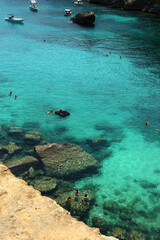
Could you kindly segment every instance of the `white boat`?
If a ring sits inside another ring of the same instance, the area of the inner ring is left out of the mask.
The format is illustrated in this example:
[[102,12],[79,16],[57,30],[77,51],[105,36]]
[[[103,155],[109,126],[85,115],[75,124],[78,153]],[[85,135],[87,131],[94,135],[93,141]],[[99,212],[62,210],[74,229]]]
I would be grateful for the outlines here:
[[22,18],[17,18],[13,16],[15,15],[11,14],[7,14],[9,15],[6,19],[5,17],[5,21],[16,23],[21,23],[25,20]]
[[31,5],[30,6],[30,10],[32,11],[36,11],[37,13],[38,10],[38,6],[34,4],[36,4],[36,0],[30,0]]
[[81,0],[78,0],[74,2],[74,4],[79,5],[79,6],[84,4],[83,3]]
[[72,10],[68,9],[65,9],[64,14],[64,16],[68,16],[72,15]]

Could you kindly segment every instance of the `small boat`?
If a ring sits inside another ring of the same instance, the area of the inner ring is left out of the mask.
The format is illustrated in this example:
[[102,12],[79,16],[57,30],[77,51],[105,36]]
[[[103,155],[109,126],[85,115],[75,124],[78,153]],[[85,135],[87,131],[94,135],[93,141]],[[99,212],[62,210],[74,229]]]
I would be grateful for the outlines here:
[[36,4],[36,0],[31,0],[30,3],[31,3],[30,7],[29,7],[31,11],[33,11],[37,12],[38,10],[38,6],[34,4]]
[[83,5],[83,2],[80,0],[78,0],[73,3],[80,6]]
[[15,15],[11,14],[7,14],[9,15],[6,19],[5,17],[5,21],[16,23],[21,23],[25,20],[22,18],[17,18],[13,16]]
[[68,9],[65,9],[64,14],[64,16],[68,16],[72,15],[72,10]]

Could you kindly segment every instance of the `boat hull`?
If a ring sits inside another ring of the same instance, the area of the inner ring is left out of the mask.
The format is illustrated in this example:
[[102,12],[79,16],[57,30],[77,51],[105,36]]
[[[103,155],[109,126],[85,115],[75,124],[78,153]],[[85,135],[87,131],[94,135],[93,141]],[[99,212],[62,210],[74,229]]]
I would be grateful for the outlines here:
[[13,19],[5,18],[5,21],[15,23],[23,23],[24,19],[19,19],[17,18]]
[[82,6],[84,4],[81,2],[74,2],[74,4],[78,6]]
[[36,12],[38,11],[38,7],[37,6],[35,7],[30,6],[30,10]]

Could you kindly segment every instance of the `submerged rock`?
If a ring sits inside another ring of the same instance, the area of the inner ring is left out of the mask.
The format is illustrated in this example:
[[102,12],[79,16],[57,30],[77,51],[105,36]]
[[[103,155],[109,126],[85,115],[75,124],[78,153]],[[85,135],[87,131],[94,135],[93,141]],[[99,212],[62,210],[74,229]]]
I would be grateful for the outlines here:
[[36,174],[34,168],[32,167],[30,167],[28,171],[28,177],[32,179],[35,178]]
[[85,12],[87,13],[79,13],[74,17],[70,19],[73,23],[76,23],[84,25],[89,25],[94,23],[95,21],[95,16],[94,12],[90,11]]
[[140,184],[142,188],[147,189],[153,188],[152,189],[157,187],[158,184],[153,183],[146,180],[141,180],[143,181],[139,181]]
[[103,205],[103,208],[111,212],[116,213],[120,210],[120,208],[117,202],[110,200],[106,201],[105,201]]
[[43,193],[51,192],[51,191],[55,190],[55,189],[57,185],[57,180],[49,177],[43,177],[39,179],[36,179],[30,182],[31,185],[37,190],[38,190]]
[[110,234],[115,237],[121,240],[126,240],[127,238],[128,240],[126,231],[118,227],[116,228],[114,228],[112,232]]
[[25,139],[24,137],[25,142],[29,143],[30,144],[35,144],[40,142],[41,140],[41,133],[39,132],[27,132],[25,135]]
[[56,188],[56,192],[54,192],[54,197],[58,197],[65,193],[66,192],[72,192],[74,188],[74,184],[72,182],[61,180],[59,180]]
[[21,151],[23,149],[21,147],[16,145],[15,143],[11,142],[9,144],[5,146],[1,146],[0,148],[0,152],[4,152],[10,154],[8,155],[13,155]]
[[129,240],[146,240],[146,237],[143,233],[133,230],[129,233]]
[[36,153],[41,160],[44,165],[44,168],[48,176],[54,176],[58,178],[79,178],[83,175],[89,173],[90,173],[96,170],[100,167],[100,165],[90,154],[86,153],[83,149],[78,146],[74,145],[70,143],[53,143],[55,144],[40,145],[35,146],[35,149]]
[[104,138],[100,136],[95,136],[97,137],[94,137],[90,139],[86,139],[86,143],[94,150],[96,151],[103,148],[104,147],[108,147],[109,145],[109,144],[106,138]]
[[16,138],[17,137],[21,137],[23,132],[23,128],[21,127],[10,127],[8,131],[8,135]]
[[39,160],[31,156],[26,156],[18,159],[14,159],[10,161],[5,164],[13,173],[19,172],[21,170],[25,170],[32,166],[36,166],[40,164]]
[[111,231],[112,227],[112,225],[105,220],[106,219],[95,217],[92,218],[92,223],[93,227],[99,228],[101,233],[103,234],[107,234],[108,231]]

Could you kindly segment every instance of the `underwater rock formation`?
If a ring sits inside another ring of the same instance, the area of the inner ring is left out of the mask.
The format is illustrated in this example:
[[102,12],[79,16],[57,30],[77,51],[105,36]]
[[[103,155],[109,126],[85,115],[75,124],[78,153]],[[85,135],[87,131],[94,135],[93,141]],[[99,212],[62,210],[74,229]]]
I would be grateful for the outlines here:
[[41,140],[41,133],[39,132],[27,132],[25,135],[24,139],[26,143],[31,144],[36,144],[40,142]]
[[103,203],[103,208],[108,210],[109,211],[114,213],[120,210],[120,208],[117,202],[110,200],[106,201]]
[[70,20],[74,23],[76,23],[84,25],[89,25],[94,23],[95,21],[95,16],[94,12],[89,11],[85,13],[79,13],[72,18]]
[[42,177],[38,179],[36,179],[29,183],[34,187],[34,188],[42,193],[50,192],[54,190],[55,190],[55,189],[57,185],[57,180],[52,178],[43,176],[44,177]]
[[93,227],[99,228],[102,234],[107,234],[107,232],[111,230],[112,227],[110,223],[108,223],[105,219],[97,217],[93,217],[92,219],[92,223]]
[[16,138],[21,136],[23,132],[23,131],[22,127],[18,127],[14,126],[16,127],[10,127],[8,131],[8,135]]
[[33,187],[29,186],[22,180],[18,179],[8,170],[6,166],[0,164],[0,224],[0,232],[1,234],[0,239],[3,240],[58,240],[80,240],[84,239],[89,240],[117,240],[112,237],[107,237],[100,234],[99,229],[89,227],[82,222],[79,222],[75,219],[70,216],[70,213],[61,207],[53,200],[47,197],[41,196],[40,192],[33,189]]
[[93,151],[96,151],[102,149],[104,147],[109,147],[109,144],[106,138],[99,136],[94,137],[89,139],[86,139],[86,143],[91,147]]
[[13,160],[6,162],[5,165],[14,173],[18,172],[23,171],[26,169],[27,169],[32,166],[36,166],[40,164],[38,159],[35,158],[31,156],[24,156],[26,157],[18,158],[17,158]]
[[21,151],[23,149],[21,147],[16,145],[15,143],[11,142],[9,144],[5,146],[1,146],[0,148],[0,152],[5,152],[10,155],[13,155]]
[[35,146],[35,150],[37,155],[40,159],[44,165],[44,169],[45,169],[47,175],[59,178],[69,178],[67,179],[74,178],[79,178],[83,175],[87,173],[92,173],[92,172],[97,170],[100,166],[100,165],[93,157],[78,146],[74,145],[70,143],[52,143],[54,144],[40,145]]

